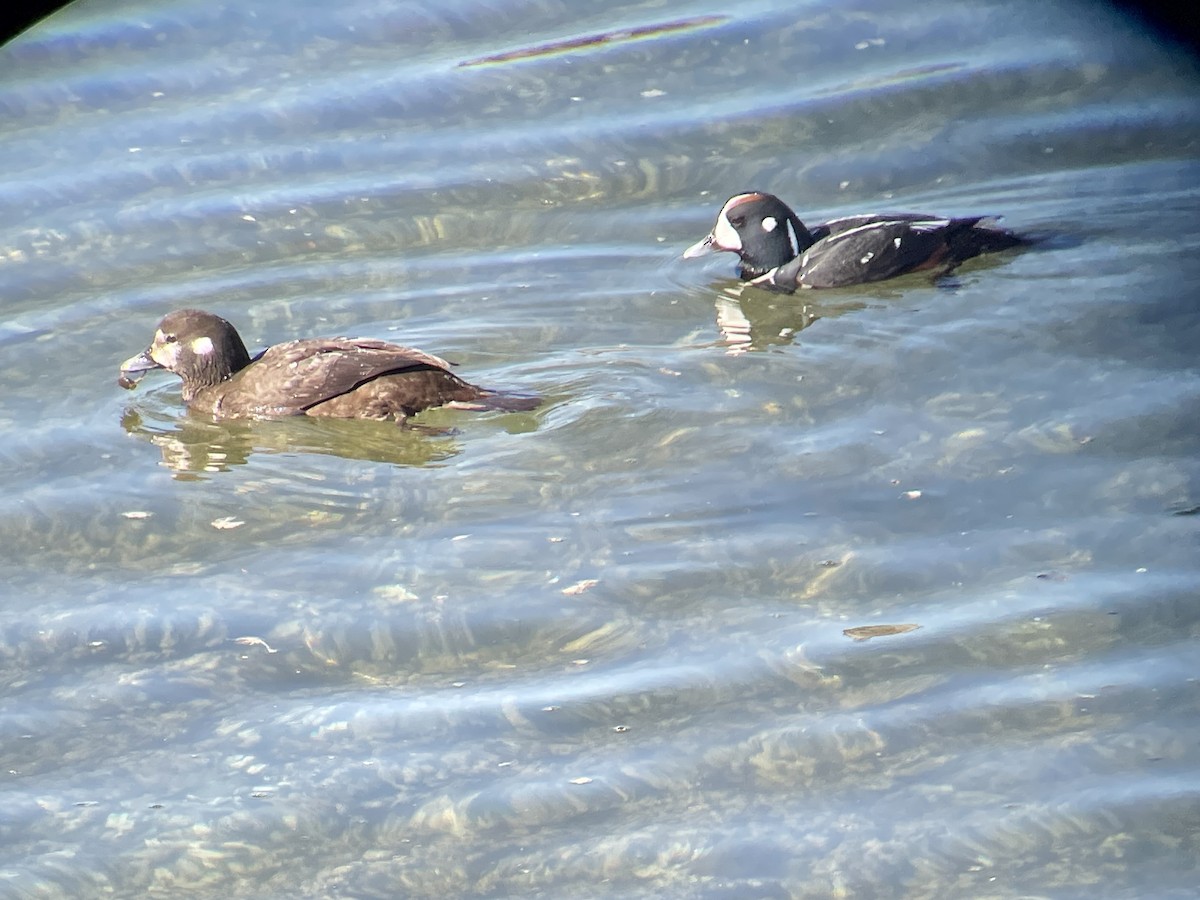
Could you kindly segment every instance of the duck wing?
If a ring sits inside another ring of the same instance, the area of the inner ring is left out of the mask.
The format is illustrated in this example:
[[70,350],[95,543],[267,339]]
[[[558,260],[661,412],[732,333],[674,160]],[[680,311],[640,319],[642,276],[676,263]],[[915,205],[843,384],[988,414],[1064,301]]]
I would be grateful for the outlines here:
[[810,232],[816,241],[867,225],[891,222],[937,221],[946,217],[922,213],[902,213],[887,213],[859,214],[832,219],[811,228]]
[[354,390],[358,386],[382,376],[404,372],[437,369],[449,371],[450,363],[438,357],[416,349],[371,339],[323,338],[294,340],[271,347],[229,382],[217,413],[264,417],[301,414],[311,407]]
[[[762,281],[786,290],[794,290],[798,287],[826,288],[873,282],[920,269],[936,266],[949,254],[949,237],[960,230],[971,229],[979,219],[951,219],[904,214],[901,218],[853,217],[828,224],[831,232],[795,259],[762,277]],[[862,223],[853,223],[853,219],[868,219]]]

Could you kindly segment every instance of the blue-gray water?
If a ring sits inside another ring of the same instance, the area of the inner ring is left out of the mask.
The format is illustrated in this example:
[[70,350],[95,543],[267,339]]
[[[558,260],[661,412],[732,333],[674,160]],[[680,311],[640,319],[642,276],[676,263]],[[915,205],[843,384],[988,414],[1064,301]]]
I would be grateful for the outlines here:
[[[1097,4],[1060,2],[556,2],[548,0],[129,2],[77,2],[0,52],[0,896],[1071,898],[1195,897],[1200,879],[1200,455],[1200,82],[1195,61]],[[145,347],[161,314],[187,304],[226,315],[253,346],[340,332],[399,340],[456,360],[468,380],[545,396],[531,415],[437,411],[422,420],[455,431],[434,437],[379,423],[295,421],[215,425],[182,412],[177,379],[151,376],[132,394],[115,385],[117,363]],[[778,192],[807,219],[882,209],[1005,214],[1008,227],[1045,238],[1035,249],[971,262],[952,276],[783,298],[740,286],[730,256],[680,262],[729,194],[751,187]]]

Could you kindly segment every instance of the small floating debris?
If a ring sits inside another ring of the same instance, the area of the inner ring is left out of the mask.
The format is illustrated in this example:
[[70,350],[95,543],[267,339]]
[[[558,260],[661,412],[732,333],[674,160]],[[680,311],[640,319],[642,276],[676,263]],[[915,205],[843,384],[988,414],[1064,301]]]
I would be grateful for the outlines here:
[[136,388],[143,374],[139,373],[136,378],[122,373],[117,380],[117,384],[121,387],[127,390],[132,390]]
[[278,650],[269,646],[269,645],[264,639],[254,636],[243,636],[231,639],[235,643],[247,646],[259,646],[264,647],[268,654],[273,654],[278,652]]
[[561,594],[569,596],[574,596],[582,594],[593,587],[599,584],[599,579],[583,579],[571,585],[562,589]]
[[571,779],[570,779],[569,783],[576,785],[584,785],[592,783],[593,779],[590,777],[583,776]]
[[854,627],[842,630],[844,635],[851,638],[857,642],[866,641],[876,637],[887,636],[906,633],[919,629],[919,624],[903,624],[875,625]]
[[418,595],[403,585],[397,584],[391,585],[381,585],[372,589],[372,593],[390,602],[411,602],[419,599]]
[[211,526],[219,530],[227,530],[236,528],[245,524],[245,522],[232,516],[217,518],[211,522]]
[[129,510],[121,513],[122,516],[128,519],[137,520],[150,518],[153,514],[152,512],[143,510]]

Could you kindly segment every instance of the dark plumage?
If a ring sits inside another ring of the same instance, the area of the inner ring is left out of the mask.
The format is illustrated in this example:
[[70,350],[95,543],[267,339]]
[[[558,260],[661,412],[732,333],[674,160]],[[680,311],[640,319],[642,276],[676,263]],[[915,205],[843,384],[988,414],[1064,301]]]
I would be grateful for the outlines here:
[[743,279],[789,293],[799,288],[839,287],[882,280],[915,271],[935,268],[945,272],[972,256],[1027,244],[1023,238],[996,226],[994,217],[947,218],[917,213],[867,214],[836,219],[808,229],[788,206],[773,195],[761,192],[746,192],[733,197],[725,203],[710,234],[684,252],[684,258],[693,258],[719,249],[737,253],[741,261],[739,273]]
[[422,351],[376,340],[340,338],[294,340],[270,347],[252,360],[234,326],[218,316],[200,310],[184,309],[172,312],[162,319],[148,350],[121,363],[119,384],[131,388],[137,383],[129,375],[156,368],[166,368],[183,379],[183,399],[190,409],[221,418],[271,418],[296,415],[378,419],[395,418],[400,422],[426,408],[447,405],[476,409],[528,410],[538,405],[538,398],[489,391],[470,384],[450,372],[448,362]]

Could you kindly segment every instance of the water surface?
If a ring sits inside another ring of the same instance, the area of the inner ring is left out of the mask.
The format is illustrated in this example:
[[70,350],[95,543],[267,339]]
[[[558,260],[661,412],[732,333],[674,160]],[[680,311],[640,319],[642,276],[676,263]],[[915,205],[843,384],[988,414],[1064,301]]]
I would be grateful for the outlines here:
[[[461,0],[435,4],[256,2],[229,7],[196,2],[76,3],[0,50],[0,427],[0,778],[0,896],[625,897],[1192,897],[1200,879],[1200,692],[1197,688],[1200,347],[1200,105],[1195,61],[1095,3],[652,3]],[[212,424],[182,411],[177,380],[151,376],[132,394],[115,386],[117,364],[146,345],[164,312],[188,304],[226,315],[253,346],[336,332],[398,340],[455,360],[470,381],[544,395],[534,414],[428,412],[433,437],[380,423],[298,421]],[[706,232],[725,197],[751,186],[783,195],[808,220],[883,208],[1005,215],[1008,227],[1043,238],[1034,250],[970,262],[952,276],[785,297],[741,286],[729,255],[684,264],[678,253]]]

